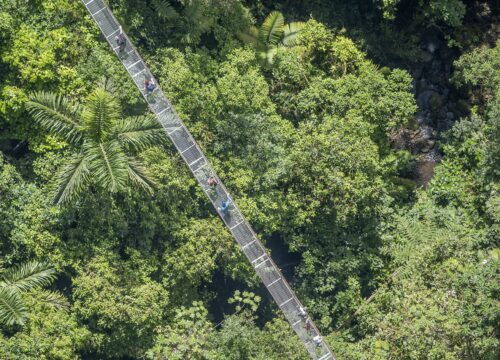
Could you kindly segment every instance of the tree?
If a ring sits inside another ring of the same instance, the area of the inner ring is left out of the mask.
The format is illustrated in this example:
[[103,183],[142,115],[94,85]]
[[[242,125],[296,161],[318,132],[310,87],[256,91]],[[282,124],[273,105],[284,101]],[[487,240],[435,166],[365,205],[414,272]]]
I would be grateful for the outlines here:
[[[7,270],[0,268],[0,324],[9,326],[15,324],[24,325],[27,315],[27,309],[23,297],[24,294],[34,289],[48,285],[55,279],[56,273],[55,269],[47,264],[35,261],[31,261]],[[60,308],[66,308],[66,301],[60,294],[53,292],[45,291],[45,301],[54,305]]]
[[252,26],[245,31],[238,34],[241,40],[246,43],[250,44],[254,46],[261,61],[269,65],[273,63],[274,56],[278,47],[281,46],[291,47],[297,44],[297,38],[305,24],[301,22],[294,22],[287,24],[284,23],[284,17],[280,12],[274,11],[267,16],[260,28]]
[[153,258],[143,259],[137,251],[130,250],[126,252],[129,257],[128,261],[120,260],[116,254],[110,251],[101,251],[102,254],[96,256],[87,264],[73,281],[74,289],[74,310],[80,321],[84,323],[93,334],[94,338],[93,348],[88,350],[99,353],[98,357],[121,358],[125,357],[138,358],[151,345],[155,327],[160,325],[166,312],[170,310],[168,292],[157,282],[151,279],[150,275],[155,269]]
[[120,104],[109,92],[99,88],[89,96],[85,105],[78,104],[64,97],[53,93],[39,92],[32,95],[27,107],[34,120],[43,128],[53,134],[62,137],[68,144],[77,149],[62,168],[57,176],[57,188],[54,195],[55,202],[61,204],[76,200],[85,188],[93,183],[113,193],[123,190],[130,183],[148,192],[152,192],[155,183],[137,156],[138,151],[161,144],[165,134],[152,115],[129,117],[124,119],[120,118]]

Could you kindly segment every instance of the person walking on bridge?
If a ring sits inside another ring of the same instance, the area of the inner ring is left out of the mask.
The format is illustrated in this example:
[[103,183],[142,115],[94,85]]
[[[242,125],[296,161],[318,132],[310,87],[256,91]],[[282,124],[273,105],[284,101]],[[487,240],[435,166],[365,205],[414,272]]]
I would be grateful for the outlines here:
[[123,32],[122,26],[119,26],[119,32],[117,36],[114,38],[118,46],[119,44],[119,51],[122,52],[123,52],[126,46],[126,38]]

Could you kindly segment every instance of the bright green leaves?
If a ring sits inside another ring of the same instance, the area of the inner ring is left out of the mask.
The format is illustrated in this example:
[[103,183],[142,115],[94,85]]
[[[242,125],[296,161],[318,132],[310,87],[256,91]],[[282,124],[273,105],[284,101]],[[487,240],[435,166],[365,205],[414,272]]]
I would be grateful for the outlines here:
[[37,123],[48,131],[55,135],[59,136],[72,145],[79,145],[82,138],[82,123],[80,119],[82,110],[81,106],[60,95],[44,92],[37,92],[32,95],[26,106],[30,114]]
[[15,268],[12,268],[2,272],[0,276],[3,286],[15,289],[19,291],[28,291],[34,288],[46,286],[55,280],[56,274],[55,270],[46,264],[32,261],[27,263],[22,264]]
[[94,334],[94,343],[98,352],[104,356],[110,357],[139,356],[150,346],[152,340],[154,328],[161,322],[168,307],[169,299],[169,294],[160,284],[150,278],[151,268],[147,263],[143,261],[132,251],[128,262],[119,260],[113,253],[107,252],[92,259],[74,280],[74,308],[80,318]]
[[0,285],[0,323],[6,325],[20,324],[24,324],[25,319],[27,315],[27,311],[25,306],[19,293],[8,287]]
[[484,46],[477,48],[470,52],[464,54],[457,60],[453,63],[456,69],[453,76],[453,80],[456,85],[461,86],[469,90],[473,90],[476,100],[488,101],[492,99],[495,95],[500,93],[500,41],[497,41],[496,46],[492,48]]
[[118,101],[109,93],[102,89],[98,89],[89,96],[84,110],[81,115],[83,127],[88,139],[92,139],[95,143],[105,142],[109,140],[113,126],[118,120],[120,116],[120,109]]
[[12,69],[19,74],[19,79],[26,85],[39,87],[43,84],[50,83],[54,83],[69,77],[74,79],[73,75],[65,73],[65,68],[62,64],[69,51],[74,51],[74,47],[70,46],[71,36],[67,28],[61,27],[48,31],[40,32],[23,23],[17,31],[12,36],[11,42],[8,44],[7,49],[2,55],[2,60],[11,65]]
[[83,154],[74,154],[63,166],[60,170],[58,176],[58,182],[57,189],[54,196],[54,201],[59,204],[71,202],[77,198],[77,195],[84,191],[91,175],[88,166],[88,162],[86,158]]
[[0,358],[5,359],[74,359],[78,357],[78,353],[86,351],[91,340],[90,332],[79,324],[74,315],[64,311],[60,311],[55,307],[47,303],[47,296],[46,292],[38,290],[32,292],[25,298],[26,306],[30,309],[28,319],[23,327],[22,331],[18,331],[8,336],[0,335]]
[[230,235],[224,229],[222,224],[216,219],[204,219],[202,220],[192,220],[175,234],[175,240],[180,244],[174,250],[166,252],[163,257],[164,261],[163,271],[165,282],[172,290],[173,301],[182,302],[187,296],[195,298],[199,287],[204,283],[210,283],[217,268],[223,268],[225,273],[232,278],[239,277],[243,278],[248,275],[246,264]]
[[303,30],[305,26],[305,23],[299,22],[291,22],[293,23],[285,24],[284,26],[282,43],[286,46],[294,46],[298,45],[298,38],[300,34]]
[[252,45],[256,50],[260,60],[268,65],[272,64],[278,46],[285,46],[289,47],[297,45],[297,38],[304,26],[304,24],[300,22],[295,22],[285,25],[284,17],[279,11],[274,11],[267,16],[260,28],[253,26],[249,27],[246,31],[238,34],[239,38],[244,42]]
[[48,93],[38,93],[33,95],[28,105],[28,109],[35,120],[41,127],[54,134],[60,136],[74,146],[81,147],[80,151],[74,154],[60,170],[57,180],[57,188],[54,197],[56,203],[61,204],[76,200],[89,185],[95,184],[113,193],[124,190],[129,182],[151,193],[154,182],[141,162],[136,156],[137,152],[163,143],[164,135],[159,124],[150,116],[141,116],[120,120],[121,110],[117,99],[111,94],[102,89],[98,89],[89,96],[85,106],[77,105],[61,96]]
[[155,116],[151,115],[147,115],[141,116],[130,117],[117,121],[114,130],[120,143],[126,148],[137,152],[162,143],[165,139],[164,130],[159,127]]
[[283,35],[284,20],[284,16],[280,12],[274,11],[268,15],[261,26],[259,30],[259,40],[265,44],[272,46],[277,46]]
[[201,302],[194,301],[191,306],[187,308],[183,306],[177,309],[170,324],[158,328],[153,347],[146,354],[147,358],[152,360],[163,359],[173,360],[196,359],[206,358],[206,350],[211,347],[209,336],[214,331],[212,325],[208,319],[208,312]]
[[84,150],[86,157],[91,167],[91,172],[97,183],[108,190],[113,193],[125,187],[127,180],[127,159],[118,142],[113,141],[106,143],[88,143]]
[[[5,325],[24,324],[28,313],[23,297],[24,293],[28,292],[34,289],[40,288],[49,284],[55,279],[55,270],[46,264],[32,261],[7,270],[0,269],[0,324]],[[59,297],[55,294],[51,294],[46,298],[47,302],[52,303]]]
[[235,304],[235,311],[238,312],[243,311],[247,306],[252,312],[256,312],[261,300],[261,297],[253,293],[245,291],[241,292],[237,289],[234,293],[233,297],[229,298],[228,301],[229,304]]

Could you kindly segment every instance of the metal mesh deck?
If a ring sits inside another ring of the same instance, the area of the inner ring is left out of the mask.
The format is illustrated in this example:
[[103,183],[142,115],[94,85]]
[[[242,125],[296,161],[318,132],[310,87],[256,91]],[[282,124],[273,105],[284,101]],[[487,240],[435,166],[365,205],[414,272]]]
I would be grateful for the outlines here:
[[[312,359],[321,360],[335,359],[327,345],[323,340],[319,343],[315,342],[321,335],[273,261],[229,194],[197,144],[172,107],[170,103],[158,86],[151,92],[145,88],[145,80],[154,78],[139,54],[125,34],[126,44],[120,48],[115,39],[119,32],[119,24],[103,0],[82,0],[82,1],[113,50],[120,60],[160,123],[188,166],[237,242],[277,304],[282,311],[296,333],[304,343]],[[224,212],[221,209],[222,201],[231,200],[228,210]],[[207,180],[213,176],[218,182],[218,186],[210,186]]]

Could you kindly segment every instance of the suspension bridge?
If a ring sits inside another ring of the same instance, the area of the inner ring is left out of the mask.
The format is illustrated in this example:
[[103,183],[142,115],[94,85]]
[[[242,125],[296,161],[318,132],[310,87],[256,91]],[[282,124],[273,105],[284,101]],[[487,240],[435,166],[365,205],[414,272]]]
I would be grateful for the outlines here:
[[[159,122],[176,148],[223,221],[246,256],[280,309],[306,347],[312,359],[319,360],[331,360],[335,358],[314,323],[273,261],[212,167],[160,88],[158,83],[108,7],[103,0],[81,0],[114,52],[116,54]],[[156,84],[148,88],[147,84]]]

